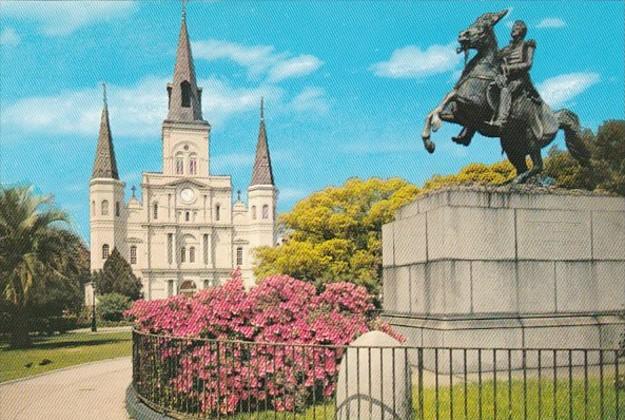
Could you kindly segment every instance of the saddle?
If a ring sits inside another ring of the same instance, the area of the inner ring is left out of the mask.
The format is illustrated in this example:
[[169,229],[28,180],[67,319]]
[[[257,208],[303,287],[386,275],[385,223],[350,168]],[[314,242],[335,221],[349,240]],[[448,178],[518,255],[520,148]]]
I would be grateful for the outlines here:
[[[546,141],[551,139],[559,129],[559,125],[554,114],[548,106],[533,88],[526,88],[515,94],[512,101],[509,119],[517,121],[527,121],[534,135],[537,139]],[[487,88],[486,97],[489,106],[493,112],[491,121],[494,121],[499,107],[500,89],[496,82],[491,82]]]

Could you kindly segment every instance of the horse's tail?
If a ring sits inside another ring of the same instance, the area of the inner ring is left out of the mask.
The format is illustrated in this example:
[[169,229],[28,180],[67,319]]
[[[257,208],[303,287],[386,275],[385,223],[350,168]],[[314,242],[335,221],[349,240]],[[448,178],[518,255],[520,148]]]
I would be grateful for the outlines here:
[[566,146],[572,157],[578,161],[582,166],[590,166],[590,162],[591,154],[584,142],[581,134],[579,118],[575,113],[567,109],[560,109],[556,114],[559,128],[564,130]]

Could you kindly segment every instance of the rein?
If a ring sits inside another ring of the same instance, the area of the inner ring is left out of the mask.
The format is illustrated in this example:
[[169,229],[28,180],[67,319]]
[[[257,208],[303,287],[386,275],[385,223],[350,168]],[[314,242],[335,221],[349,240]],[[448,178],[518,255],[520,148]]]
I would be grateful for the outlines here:
[[491,81],[495,81],[495,78],[493,77],[484,76],[480,75],[467,75],[469,76],[465,77],[465,81],[467,79],[475,78],[474,79],[486,80]]

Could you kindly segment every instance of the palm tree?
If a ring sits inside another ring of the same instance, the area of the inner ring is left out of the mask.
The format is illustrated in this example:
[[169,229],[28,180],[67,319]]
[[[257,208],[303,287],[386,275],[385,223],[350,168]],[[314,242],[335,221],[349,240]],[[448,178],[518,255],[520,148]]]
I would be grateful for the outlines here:
[[5,188],[0,186],[0,294],[13,305],[11,341],[12,347],[27,347],[31,345],[26,310],[33,287],[39,287],[46,277],[53,276],[65,277],[64,271],[68,268],[67,242],[59,223],[68,221],[66,213],[53,207],[51,196],[35,196],[31,187],[21,187]]

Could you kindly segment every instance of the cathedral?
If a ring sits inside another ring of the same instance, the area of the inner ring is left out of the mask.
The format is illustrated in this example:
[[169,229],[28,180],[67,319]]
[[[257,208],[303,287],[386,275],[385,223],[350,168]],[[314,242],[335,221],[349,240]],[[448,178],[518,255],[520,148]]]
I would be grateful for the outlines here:
[[[119,179],[107,106],[105,97],[92,176],[89,184],[91,271],[100,270],[113,249],[117,249],[131,266],[135,275],[142,280],[144,299],[159,299],[181,293],[187,294],[219,284],[229,278],[233,269],[240,268],[247,289],[254,285],[253,264],[253,249],[259,246],[274,246],[276,241],[275,217],[278,191],[275,187],[264,119],[262,97],[260,101],[260,121],[254,166],[248,191],[248,204],[242,203],[239,193],[233,204],[231,176],[210,175],[210,125],[202,116],[202,88],[197,85],[185,15],[183,13],[172,83],[167,84],[168,114],[162,125],[162,172],[143,172],[139,198],[133,185],[130,201],[125,202],[125,183]],[[85,299],[90,305],[93,297],[92,288],[87,286]]]

